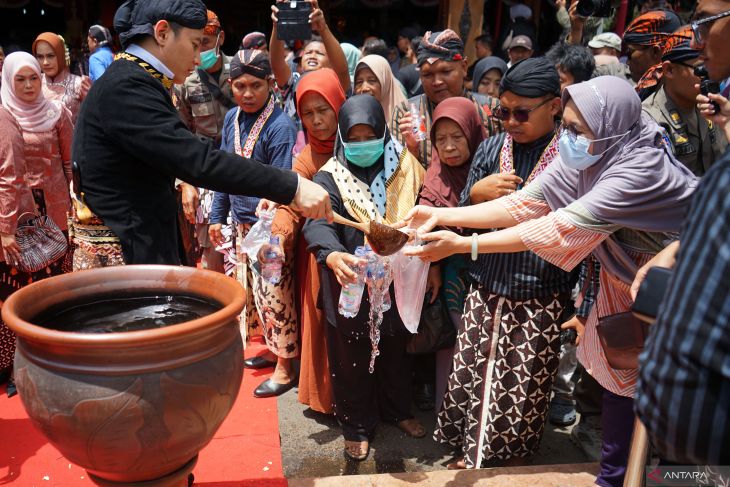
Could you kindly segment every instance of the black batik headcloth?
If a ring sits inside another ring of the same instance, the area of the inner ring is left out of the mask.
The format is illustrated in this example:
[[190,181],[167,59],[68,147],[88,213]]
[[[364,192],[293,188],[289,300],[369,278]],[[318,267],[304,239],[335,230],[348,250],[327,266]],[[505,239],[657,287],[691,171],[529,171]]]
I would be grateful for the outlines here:
[[206,5],[200,0],[127,0],[118,9],[114,18],[114,29],[118,32],[122,46],[126,48],[132,39],[140,35],[154,35],[154,27],[161,19],[176,23],[183,27],[194,29],[203,29],[208,22]]
[[513,65],[504,75],[500,84],[500,95],[506,91],[509,91],[519,96],[531,98],[538,98],[547,95],[551,95],[560,96],[561,91],[559,75],[553,63],[542,57],[537,58],[528,58]]

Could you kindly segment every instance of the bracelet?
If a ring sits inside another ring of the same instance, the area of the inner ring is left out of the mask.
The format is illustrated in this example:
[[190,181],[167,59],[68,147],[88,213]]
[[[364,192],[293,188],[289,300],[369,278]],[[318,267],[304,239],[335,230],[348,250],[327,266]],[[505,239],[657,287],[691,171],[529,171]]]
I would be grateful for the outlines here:
[[472,234],[471,243],[471,257],[472,261],[476,261],[478,257],[478,242],[477,240],[478,236],[477,232]]

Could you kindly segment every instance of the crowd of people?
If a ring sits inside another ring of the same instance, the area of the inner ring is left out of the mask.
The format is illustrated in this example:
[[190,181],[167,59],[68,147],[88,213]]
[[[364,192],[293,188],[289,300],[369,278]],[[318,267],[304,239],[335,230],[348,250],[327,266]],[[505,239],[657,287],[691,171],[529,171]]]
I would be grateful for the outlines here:
[[[361,47],[339,42],[315,0],[309,20],[314,36],[294,44],[277,38],[277,6],[272,6],[271,38],[260,32],[246,33],[235,55],[223,54],[223,22],[199,0],[123,3],[112,26],[123,48],[113,59],[111,30],[97,24],[88,29],[89,77],[72,74],[64,39],[54,32],[40,33],[28,52],[3,53],[0,120],[0,236],[2,240],[0,299],[37,279],[96,267],[149,263],[197,266],[237,278],[248,296],[240,321],[244,338],[262,334],[269,352],[244,359],[245,368],[275,368],[255,390],[255,397],[278,396],[298,385],[298,400],[321,414],[334,414],[342,427],[345,456],[354,461],[367,459],[378,422],[390,423],[416,439],[427,435],[455,449],[454,469],[523,465],[538,449],[547,420],[561,426],[573,424],[574,441],[602,465],[595,483],[605,487],[623,486],[636,411],[647,426],[662,461],[722,465],[728,458],[730,388],[727,299],[729,220],[730,57],[721,51],[730,29],[730,2],[701,0],[688,26],[670,9],[640,11],[620,36],[577,14],[577,1],[555,3],[563,33],[555,46],[538,46],[529,6],[514,4],[507,36],[495,42],[487,33],[475,38],[477,60],[466,59],[464,40],[451,29],[424,31],[404,27],[392,49],[381,38],[364,39]],[[362,249],[369,239],[360,229],[333,222],[334,213],[363,224],[373,221],[404,228],[424,241],[403,252],[429,263],[424,302],[441,306],[456,340],[426,354],[408,353],[413,336],[405,327],[396,300],[375,306],[365,292],[359,310],[348,318],[338,307],[341,291],[361,281]],[[611,360],[601,329],[617,319],[633,335],[630,311],[639,283],[651,265],[674,266],[678,269],[654,332],[627,365]],[[24,255],[14,236],[27,215],[47,215],[70,240],[67,254],[36,273],[18,270]],[[15,338],[3,323],[0,327],[0,370],[10,382]],[[253,259],[244,243],[258,222],[267,223],[272,238]],[[412,413],[412,405],[438,414],[435,432],[428,431]],[[283,263],[279,280],[265,280],[260,267],[275,256]],[[711,95],[700,89],[709,79],[725,91]],[[379,312],[377,340],[368,331]]]

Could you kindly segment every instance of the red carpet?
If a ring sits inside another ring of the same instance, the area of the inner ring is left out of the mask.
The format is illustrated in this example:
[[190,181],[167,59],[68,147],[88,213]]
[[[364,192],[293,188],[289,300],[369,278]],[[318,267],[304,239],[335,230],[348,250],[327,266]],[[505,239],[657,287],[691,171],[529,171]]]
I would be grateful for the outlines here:
[[[283,473],[279,438],[277,404],[276,398],[257,399],[251,394],[261,381],[271,373],[272,369],[261,371],[246,370],[238,398],[230,414],[212,441],[201,453],[195,471],[195,485],[201,487],[287,487]],[[20,487],[79,487],[94,486],[83,469],[70,463],[35,430],[25,413],[19,396],[8,399],[3,386],[0,390],[0,485],[9,484]],[[247,357],[265,352],[265,347],[261,341],[255,339],[245,352]]]

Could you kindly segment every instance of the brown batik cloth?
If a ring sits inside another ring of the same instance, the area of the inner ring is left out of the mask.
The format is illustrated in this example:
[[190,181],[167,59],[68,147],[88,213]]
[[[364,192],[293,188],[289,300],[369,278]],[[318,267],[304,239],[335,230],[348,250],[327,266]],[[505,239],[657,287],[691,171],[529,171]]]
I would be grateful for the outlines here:
[[457,344],[444,402],[439,413],[434,440],[462,449],[467,468],[479,468],[484,461],[529,456],[538,448],[544,428],[552,385],[559,363],[560,336],[563,308],[569,297],[558,295],[525,301],[515,301],[489,293],[479,284],[473,284],[466,300],[462,322],[459,326]]
[[253,278],[252,270],[249,266],[248,257],[241,247],[243,241],[253,225],[250,223],[246,224],[236,224],[236,233],[234,241],[236,252],[236,259],[235,266],[232,277],[239,281],[244,288],[246,293],[246,304],[240,316],[241,333],[245,340],[263,333],[263,328],[258,314],[253,292]]
[[299,333],[297,311],[294,301],[294,295],[292,269],[293,264],[291,255],[287,255],[282,268],[282,274],[280,282],[274,285],[267,282],[263,279],[260,273],[253,269],[253,293],[260,320],[263,325],[263,332],[266,343],[270,351],[279,357],[286,358],[296,358],[299,354],[299,347],[298,343]]

